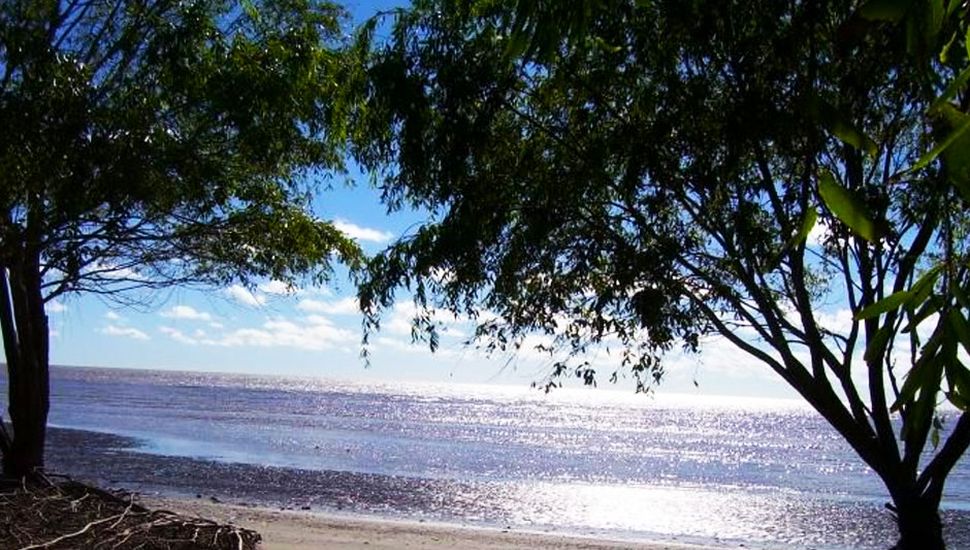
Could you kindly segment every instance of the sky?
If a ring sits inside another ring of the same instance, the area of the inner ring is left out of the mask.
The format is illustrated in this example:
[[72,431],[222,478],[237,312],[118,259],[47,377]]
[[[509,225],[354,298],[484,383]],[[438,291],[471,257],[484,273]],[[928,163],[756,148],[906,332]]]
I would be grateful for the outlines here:
[[[445,332],[440,349],[432,354],[423,343],[411,343],[410,318],[414,308],[405,294],[383,319],[382,330],[371,338],[369,366],[360,358],[362,329],[354,298],[355,288],[340,269],[331,284],[315,288],[289,289],[275,281],[265,281],[254,291],[235,286],[203,292],[178,288],[158,293],[150,305],[133,309],[92,296],[71,296],[49,304],[52,364],[61,365],[184,370],[315,376],[345,380],[418,381],[527,385],[541,381],[550,371],[549,359],[525,349],[517,355],[488,356],[463,344],[472,327],[466,323],[456,323]],[[767,367],[752,360],[723,339],[713,337],[704,342],[701,355],[673,354],[667,358],[667,374],[659,392],[782,397],[795,396]],[[331,220],[371,255],[415,227],[425,216],[419,212],[387,213],[369,179],[358,175],[349,187],[335,181],[333,189],[317,195],[313,206],[318,217]],[[372,13],[395,6],[393,2],[359,2],[346,4],[356,22]],[[602,386],[608,386],[609,364],[618,360],[600,353],[597,359]],[[634,382],[621,378],[613,390],[633,392]],[[847,312],[833,311],[833,323]]]

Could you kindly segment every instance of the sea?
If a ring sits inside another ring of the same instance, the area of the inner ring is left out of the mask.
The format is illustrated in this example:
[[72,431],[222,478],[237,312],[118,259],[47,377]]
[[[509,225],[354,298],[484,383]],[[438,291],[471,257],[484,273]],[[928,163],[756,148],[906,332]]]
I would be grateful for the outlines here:
[[[888,549],[895,540],[895,529],[880,480],[818,415],[799,401],[671,395],[636,395],[631,392],[574,388],[545,393],[527,387],[390,382],[353,382],[311,378],[139,370],[54,367],[52,374],[52,405],[47,459],[50,470],[109,486],[155,495],[188,497],[288,509],[634,541],[655,541],[766,549]],[[970,460],[962,459],[950,476],[941,508],[950,548],[970,550]]]

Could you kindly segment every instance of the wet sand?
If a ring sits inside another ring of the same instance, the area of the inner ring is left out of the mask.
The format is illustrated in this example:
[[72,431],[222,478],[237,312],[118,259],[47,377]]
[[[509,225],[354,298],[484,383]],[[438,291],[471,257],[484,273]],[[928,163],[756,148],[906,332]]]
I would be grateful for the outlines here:
[[270,550],[348,549],[359,550],[417,548],[434,549],[457,548],[473,550],[522,549],[600,550],[615,549],[660,550],[697,550],[714,548],[709,547],[667,543],[643,543],[574,537],[500,529],[446,525],[446,524],[366,518],[233,505],[204,499],[145,498],[141,501],[148,506],[229,523],[258,531],[263,537],[262,549]]

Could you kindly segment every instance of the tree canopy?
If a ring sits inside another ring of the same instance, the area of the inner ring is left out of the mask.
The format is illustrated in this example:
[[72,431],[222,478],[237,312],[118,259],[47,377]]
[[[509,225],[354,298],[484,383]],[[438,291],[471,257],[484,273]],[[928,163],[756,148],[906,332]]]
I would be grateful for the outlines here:
[[333,259],[353,264],[361,259],[356,244],[310,211],[309,194],[322,176],[341,168],[349,102],[339,82],[350,69],[341,41],[340,10],[332,4],[310,0],[228,2],[217,0],[49,0],[0,3],[0,169],[0,310],[10,385],[10,413],[14,432],[1,438],[5,472],[20,475],[42,464],[43,432],[48,404],[46,302],[68,293],[91,292],[122,299],[148,299],[152,295],[128,293],[177,285],[223,285],[234,281],[251,284],[264,277],[290,282],[306,277],[319,281],[327,278]]
[[343,69],[339,55],[324,46],[338,37],[338,11],[334,6],[297,1],[245,7],[246,3],[170,1],[5,2],[0,30],[3,50],[2,147],[3,255],[11,258],[33,237],[41,248],[45,299],[76,290],[111,292],[131,286],[195,282],[211,283],[263,275],[283,279],[327,265],[332,249],[351,260],[358,252],[331,226],[310,217],[304,187],[308,172],[340,163],[341,110],[337,75]]
[[[397,17],[391,39],[372,48],[366,106],[356,138],[356,156],[377,171],[388,207],[419,206],[433,211],[433,218],[371,261],[359,295],[374,328],[399,287],[413,289],[418,304],[480,319],[475,337],[488,349],[516,348],[532,333],[547,334],[571,359],[557,362],[553,373],[595,381],[597,366],[583,358],[592,346],[619,347],[641,390],[664,375],[663,355],[679,345],[696,351],[705,335],[719,335],[776,372],[830,422],[887,486],[898,514],[902,547],[943,547],[937,510],[948,472],[970,444],[970,375],[956,348],[970,345],[966,324],[970,278],[965,148],[925,152],[953,137],[967,113],[965,8],[954,2],[703,2],[610,0],[559,7],[524,0],[516,3],[423,1]],[[941,386],[959,413],[945,431],[937,407]],[[851,309],[853,320],[841,328],[823,322],[827,308]],[[426,313],[414,320],[434,344],[434,317]]]

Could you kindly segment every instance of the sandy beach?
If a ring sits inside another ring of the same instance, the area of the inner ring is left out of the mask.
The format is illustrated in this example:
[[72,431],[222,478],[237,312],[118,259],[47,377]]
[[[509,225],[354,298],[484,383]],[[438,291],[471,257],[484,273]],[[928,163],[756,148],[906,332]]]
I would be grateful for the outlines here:
[[522,549],[545,548],[567,550],[629,549],[648,550],[699,550],[713,548],[686,544],[656,543],[636,543],[506,530],[370,518],[363,518],[243,506],[202,500],[146,498],[142,501],[147,506],[234,524],[257,531],[263,536],[262,548],[269,550],[343,549],[360,550],[414,548],[440,549],[457,548],[473,550]]

